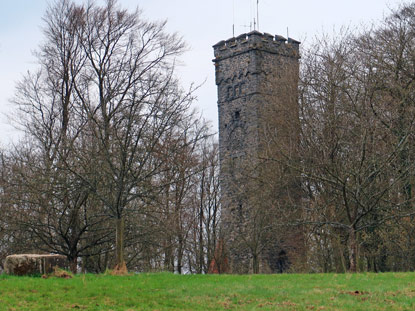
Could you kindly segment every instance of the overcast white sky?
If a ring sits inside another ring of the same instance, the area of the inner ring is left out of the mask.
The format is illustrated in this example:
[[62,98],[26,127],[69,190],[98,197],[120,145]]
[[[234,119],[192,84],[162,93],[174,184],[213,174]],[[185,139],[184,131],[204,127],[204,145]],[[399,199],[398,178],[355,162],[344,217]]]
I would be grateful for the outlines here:
[[[235,35],[249,31],[249,25],[255,15],[256,0],[118,0],[123,7],[133,9],[137,6],[142,9],[146,18],[152,20],[168,20],[167,29],[171,32],[177,32],[183,36],[191,49],[181,58],[183,65],[178,71],[185,87],[192,82],[198,84],[205,82],[198,92],[198,101],[195,105],[211,123],[216,131],[217,125],[216,87],[214,81],[214,68],[212,64],[213,52],[212,45],[221,40],[232,37],[232,24],[235,23]],[[323,32],[331,32],[333,27],[348,26],[353,27],[377,21],[390,12],[389,8],[396,8],[402,1],[396,0],[259,0],[259,9],[260,31],[286,36],[288,27],[290,37],[305,42],[311,42],[313,37]],[[16,83],[26,71],[36,69],[36,60],[32,53],[42,41],[42,17],[47,6],[52,0],[0,0],[0,114],[0,146],[7,144],[18,137],[15,132],[9,125],[4,113],[9,113],[13,108],[8,100],[13,96]]]

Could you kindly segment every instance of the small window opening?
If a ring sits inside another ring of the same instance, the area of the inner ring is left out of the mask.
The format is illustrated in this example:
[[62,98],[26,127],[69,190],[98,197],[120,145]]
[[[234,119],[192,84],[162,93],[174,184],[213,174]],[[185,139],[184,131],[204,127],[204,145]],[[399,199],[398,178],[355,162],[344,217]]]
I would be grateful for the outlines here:
[[243,216],[242,208],[242,204],[240,202],[237,209],[238,213],[238,216],[241,217]]
[[240,111],[235,111],[235,115],[234,116],[235,120],[239,120],[240,118]]

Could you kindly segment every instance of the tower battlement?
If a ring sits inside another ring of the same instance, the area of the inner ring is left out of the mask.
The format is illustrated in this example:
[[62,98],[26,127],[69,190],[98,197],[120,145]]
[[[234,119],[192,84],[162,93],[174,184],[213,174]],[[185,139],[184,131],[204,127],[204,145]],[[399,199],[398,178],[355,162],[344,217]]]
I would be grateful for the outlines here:
[[281,36],[277,35],[274,36],[268,33],[263,33],[256,31],[242,34],[236,37],[231,38],[227,40],[222,40],[213,46],[215,58],[213,61],[218,61],[250,51],[255,50],[260,50],[274,54],[278,54],[289,57],[300,58],[299,49],[300,42],[290,38],[287,39]]

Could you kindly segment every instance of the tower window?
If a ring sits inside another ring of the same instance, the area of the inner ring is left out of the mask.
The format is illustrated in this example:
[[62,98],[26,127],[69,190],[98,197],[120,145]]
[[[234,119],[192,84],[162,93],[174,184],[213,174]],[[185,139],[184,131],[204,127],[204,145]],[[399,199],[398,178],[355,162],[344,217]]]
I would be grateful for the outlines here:
[[241,119],[240,118],[240,111],[235,111],[234,115],[234,119],[237,120]]
[[241,217],[243,216],[242,208],[242,204],[240,202],[237,209],[238,211],[238,216]]

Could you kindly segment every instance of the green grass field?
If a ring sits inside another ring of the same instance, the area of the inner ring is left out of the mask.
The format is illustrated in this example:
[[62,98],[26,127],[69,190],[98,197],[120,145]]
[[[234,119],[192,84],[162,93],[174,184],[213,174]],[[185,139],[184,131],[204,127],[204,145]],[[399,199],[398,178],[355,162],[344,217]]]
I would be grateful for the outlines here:
[[0,276],[0,310],[124,310],[300,310],[415,310],[415,273],[353,274],[320,274],[246,275],[241,276],[229,275],[175,275],[166,273],[123,276],[95,275],[80,275],[71,279]]

